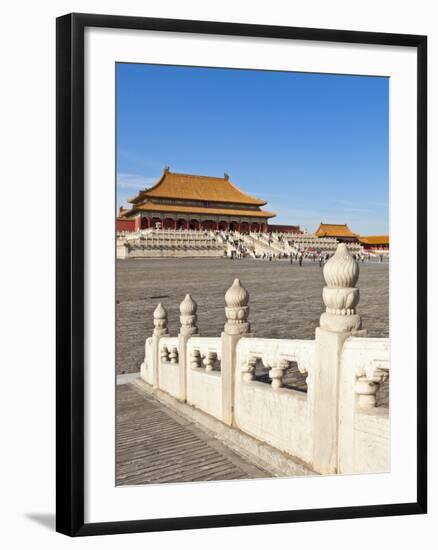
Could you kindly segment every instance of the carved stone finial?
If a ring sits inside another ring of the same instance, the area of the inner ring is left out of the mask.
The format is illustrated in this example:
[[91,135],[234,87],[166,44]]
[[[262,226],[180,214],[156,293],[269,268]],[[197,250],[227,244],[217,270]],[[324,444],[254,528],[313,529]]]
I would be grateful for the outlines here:
[[358,264],[351,255],[345,243],[339,243],[335,253],[325,265],[323,272],[327,286],[323,290],[323,300],[326,307],[326,312],[321,315],[320,322],[321,328],[334,332],[349,332],[361,329],[361,318],[356,312],[356,307],[359,301],[359,289],[355,288],[359,275],[359,268]]
[[225,312],[227,320],[224,327],[224,331],[226,334],[235,335],[248,333],[250,330],[250,323],[247,321],[249,313],[249,294],[245,288],[241,285],[240,281],[237,277],[231,286],[227,291],[225,295],[225,304],[226,302]]
[[236,277],[231,287],[227,291],[225,295],[225,300],[226,306],[231,307],[238,307],[247,306],[249,299],[249,294],[245,288],[241,285],[240,280]]
[[180,333],[183,335],[192,335],[198,333],[197,322],[197,304],[188,293],[183,300],[180,305],[180,318],[181,326]]
[[168,321],[167,316],[167,311],[160,302],[153,313],[154,331],[154,335],[162,336],[168,334],[167,325]]
[[346,244],[344,243],[338,244],[336,252],[328,262],[324,266],[323,273],[327,286],[331,288],[352,288],[356,285],[359,275],[359,268],[358,264],[351,255]]

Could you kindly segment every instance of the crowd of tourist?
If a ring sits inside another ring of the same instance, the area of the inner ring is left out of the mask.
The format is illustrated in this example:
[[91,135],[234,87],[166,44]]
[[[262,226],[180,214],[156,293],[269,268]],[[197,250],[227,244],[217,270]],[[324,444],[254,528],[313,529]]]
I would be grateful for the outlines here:
[[[335,249],[329,251],[313,246],[304,246],[300,243],[297,243],[291,235],[277,234],[273,238],[272,234],[261,234],[257,236],[253,234],[227,231],[219,231],[222,241],[228,244],[228,250],[223,254],[232,260],[237,260],[249,257],[270,262],[281,260],[286,260],[293,264],[295,263],[302,267],[303,262],[309,262],[318,263],[321,268],[334,253]],[[383,255],[368,254],[362,250],[352,253],[353,257],[359,262],[378,261],[383,262]]]

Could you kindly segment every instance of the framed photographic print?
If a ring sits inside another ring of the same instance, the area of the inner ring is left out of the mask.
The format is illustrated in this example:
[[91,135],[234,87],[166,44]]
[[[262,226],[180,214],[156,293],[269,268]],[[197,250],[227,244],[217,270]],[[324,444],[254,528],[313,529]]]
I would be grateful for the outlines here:
[[71,13],[57,19],[57,531],[73,536],[426,513],[426,471],[426,37],[421,36]]

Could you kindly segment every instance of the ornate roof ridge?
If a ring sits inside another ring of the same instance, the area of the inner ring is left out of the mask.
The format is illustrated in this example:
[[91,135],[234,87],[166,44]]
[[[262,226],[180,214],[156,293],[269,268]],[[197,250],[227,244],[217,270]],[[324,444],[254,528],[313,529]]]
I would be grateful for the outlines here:
[[320,225],[324,225],[337,226],[347,227],[348,225],[347,223],[343,224],[329,223],[324,222],[320,222]]
[[199,174],[195,174],[178,172],[174,172],[169,170],[169,171],[165,172],[165,174],[172,175],[180,176],[201,178],[210,179],[217,179],[223,181],[229,181],[225,175],[224,173],[224,177],[212,176],[205,175]]
[[[160,198],[177,198],[181,192],[181,198],[214,202],[223,202],[239,204],[252,204],[256,206],[262,206],[266,204],[266,201],[248,194],[238,188],[235,184],[230,181],[228,174],[225,173],[223,179],[215,176],[187,174],[176,172],[172,172],[166,167],[157,182],[151,187],[139,192],[137,196],[129,200],[129,202],[135,204],[146,198],[155,197]],[[201,181],[204,180],[206,184],[205,188]],[[177,181],[179,177],[182,181]],[[215,186],[217,182],[218,187]]]

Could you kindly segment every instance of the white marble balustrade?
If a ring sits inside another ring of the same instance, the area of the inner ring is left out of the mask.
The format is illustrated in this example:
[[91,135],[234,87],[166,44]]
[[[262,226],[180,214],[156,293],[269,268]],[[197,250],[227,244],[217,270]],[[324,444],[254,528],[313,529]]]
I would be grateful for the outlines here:
[[[354,260],[345,244],[340,244],[332,258],[324,266],[325,286],[322,293],[325,306],[313,340],[271,339],[257,338],[252,334],[249,319],[249,294],[237,278],[225,294],[225,326],[220,337],[202,337],[197,332],[197,303],[187,294],[180,306],[180,334],[172,338],[168,333],[167,310],[159,303],[154,313],[154,335],[145,342],[145,356],[141,369],[141,376],[145,382],[177,399],[218,420],[232,429],[236,429],[302,463],[310,470],[323,474],[385,472],[390,469],[389,409],[376,406],[376,395],[380,386],[389,376],[389,338],[367,338],[358,310],[359,291],[356,285],[359,275],[359,264]],[[284,385],[285,375],[292,368],[306,379],[307,392]],[[257,380],[256,371],[259,364],[268,369],[270,382]]]

